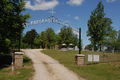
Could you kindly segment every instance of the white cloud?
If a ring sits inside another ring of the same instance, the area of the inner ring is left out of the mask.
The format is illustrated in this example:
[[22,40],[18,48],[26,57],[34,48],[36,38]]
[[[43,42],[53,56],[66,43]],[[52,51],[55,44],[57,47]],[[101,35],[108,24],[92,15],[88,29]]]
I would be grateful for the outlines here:
[[82,4],[84,0],[71,0],[67,2],[66,3],[73,6],[74,5],[78,6]]
[[60,30],[58,30],[57,33],[60,33]]
[[79,37],[79,32],[78,32],[74,30],[72,30],[74,34],[78,35]]
[[69,13],[67,16],[70,17]]
[[115,0],[107,0],[107,2],[113,2],[117,0]]
[[66,20],[64,21],[67,23],[70,21]]
[[34,5],[31,5],[31,1],[25,1],[27,2],[25,6],[27,9],[32,9],[33,11],[36,10],[46,10],[55,8],[59,3],[57,0],[46,1],[44,0],[35,0]]
[[75,20],[79,20],[79,17],[77,16],[73,18],[77,19]]

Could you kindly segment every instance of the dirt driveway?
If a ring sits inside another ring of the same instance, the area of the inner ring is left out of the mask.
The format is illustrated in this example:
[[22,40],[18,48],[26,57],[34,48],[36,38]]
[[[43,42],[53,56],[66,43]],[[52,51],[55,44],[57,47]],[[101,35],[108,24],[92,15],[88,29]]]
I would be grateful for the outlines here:
[[33,64],[35,71],[35,73],[33,77],[33,80],[85,80],[81,78],[78,78],[78,76],[76,74],[69,70],[58,62],[58,61],[55,60],[45,54],[44,55],[41,51],[40,53],[41,49],[24,49],[21,51],[24,51],[27,56],[32,59],[32,60],[34,64]]

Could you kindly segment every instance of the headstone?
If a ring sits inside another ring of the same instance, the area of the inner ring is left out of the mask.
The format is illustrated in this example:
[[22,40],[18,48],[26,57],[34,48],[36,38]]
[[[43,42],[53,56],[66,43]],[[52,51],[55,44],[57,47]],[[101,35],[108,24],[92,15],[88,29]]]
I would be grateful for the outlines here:
[[85,51],[89,51],[89,47],[87,46],[85,46]]
[[40,46],[40,49],[42,49],[42,46]]
[[62,52],[67,51],[66,47],[67,47],[65,43],[63,44],[62,45],[61,51],[64,51]]
[[74,49],[74,48],[73,44],[69,44],[69,48],[68,49],[69,51],[73,51]]
[[57,45],[55,45],[55,49],[58,49],[59,46]]
[[47,49],[47,43],[45,46],[45,49]]
[[112,52],[112,47],[110,46],[108,46],[106,52]]
[[92,47],[92,51],[94,51],[94,47]]
[[75,50],[78,50],[78,46],[75,46]]
[[54,49],[54,46],[50,46],[50,49]]

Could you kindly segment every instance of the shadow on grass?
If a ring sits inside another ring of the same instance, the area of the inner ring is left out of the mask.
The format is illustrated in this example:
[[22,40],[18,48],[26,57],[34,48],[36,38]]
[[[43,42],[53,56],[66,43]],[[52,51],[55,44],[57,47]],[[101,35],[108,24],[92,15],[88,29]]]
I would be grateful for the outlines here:
[[27,58],[29,57],[23,56],[23,65],[30,66],[31,66],[32,62],[31,59]]
[[0,54],[0,70],[3,68],[7,67],[11,65],[12,57],[10,54]]

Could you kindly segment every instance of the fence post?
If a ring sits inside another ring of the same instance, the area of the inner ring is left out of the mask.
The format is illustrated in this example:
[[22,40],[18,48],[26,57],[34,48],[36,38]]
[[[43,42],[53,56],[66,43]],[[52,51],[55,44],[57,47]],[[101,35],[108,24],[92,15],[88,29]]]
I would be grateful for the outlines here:
[[84,66],[85,64],[85,51],[84,53]]
[[103,53],[103,64],[104,62],[104,58],[105,54],[104,56],[104,50]]
[[14,72],[14,51],[15,53],[14,48],[13,46],[13,50],[12,61],[12,72]]

